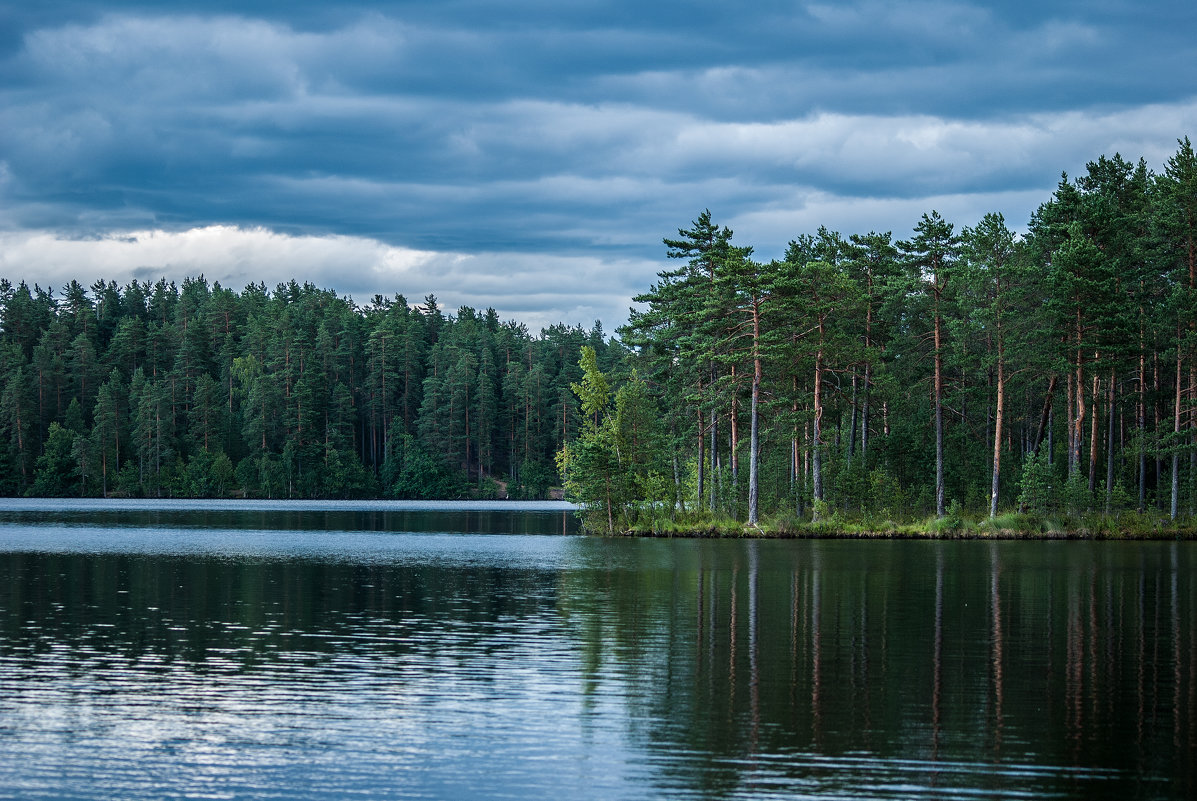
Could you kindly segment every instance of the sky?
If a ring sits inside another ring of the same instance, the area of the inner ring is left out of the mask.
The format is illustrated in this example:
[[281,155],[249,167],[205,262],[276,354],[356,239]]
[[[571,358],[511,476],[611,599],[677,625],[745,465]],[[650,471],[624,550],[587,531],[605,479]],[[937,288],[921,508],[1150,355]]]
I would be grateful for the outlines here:
[[960,228],[995,210],[1020,230],[1066,172],[1077,176],[1094,158],[1118,153],[1160,172],[1182,136],[1197,137],[1197,2],[1073,2],[688,2],[545,0],[383,2],[307,0],[0,0],[0,277],[58,288],[70,280],[176,280],[201,274],[230,288],[298,279],[368,303],[373,296],[402,294],[413,304],[434,293],[444,308],[489,307],[536,330],[551,323],[620,325],[632,302],[669,264],[662,241],[706,210],[762,259],[780,257],[789,241],[822,225],[845,234],[888,230],[901,239],[933,208]]

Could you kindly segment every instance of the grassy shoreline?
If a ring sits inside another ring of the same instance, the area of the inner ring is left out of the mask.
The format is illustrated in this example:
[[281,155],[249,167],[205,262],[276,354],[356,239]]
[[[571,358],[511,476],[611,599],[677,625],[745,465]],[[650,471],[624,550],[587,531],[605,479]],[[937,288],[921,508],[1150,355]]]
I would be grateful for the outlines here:
[[716,529],[695,529],[675,531],[660,531],[633,529],[612,535],[641,538],[713,539],[806,539],[878,540],[968,540],[1011,541],[1015,540],[1068,541],[1197,541],[1197,532],[1188,529],[1178,530],[1163,530],[1148,533],[1132,532],[1098,532],[1082,531],[1037,533],[1009,530],[1001,530],[994,532],[862,531],[803,530],[795,531],[769,531],[751,527],[738,530]]
[[917,540],[1077,540],[1100,541],[1197,541],[1197,521],[1178,522],[1165,518],[1141,515],[1118,517],[1095,516],[1046,518],[1012,513],[994,518],[970,519],[957,517],[933,518],[910,523],[853,521],[834,519],[817,522],[773,520],[751,525],[732,520],[680,521],[658,521],[637,525],[613,535],[650,538],[704,538]]

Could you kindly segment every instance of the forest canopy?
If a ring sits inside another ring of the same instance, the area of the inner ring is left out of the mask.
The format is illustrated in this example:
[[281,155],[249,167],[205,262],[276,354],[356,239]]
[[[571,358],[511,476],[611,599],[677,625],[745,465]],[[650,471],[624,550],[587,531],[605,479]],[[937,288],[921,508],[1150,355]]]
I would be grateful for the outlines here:
[[1197,160],[1187,137],[1159,173],[1118,156],[1099,157],[1075,180],[1064,176],[1019,235],[998,213],[963,228],[929,210],[907,235],[819,230],[796,235],[781,258],[764,262],[706,211],[663,243],[669,261],[613,339],[601,329],[555,325],[534,335],[524,325],[466,307],[447,314],[430,295],[421,304],[376,295],[366,306],[309,284],[249,285],[239,292],[206,281],[69,284],[59,291],[0,280],[0,493],[36,495],[319,498],[546,497],[562,480],[569,497],[585,502],[590,528],[615,531],[665,518],[719,516],[756,523],[761,517],[906,519],[963,508],[996,514],[1003,509],[1165,512],[1172,517],[1193,515],[1197,495]]
[[73,281],[57,296],[43,288],[1,282],[3,365],[4,493],[46,496],[92,496],[322,498],[387,497],[399,498],[544,497],[557,481],[552,458],[577,423],[577,408],[568,383],[581,375],[576,364],[581,345],[590,344],[606,356],[609,350],[602,328],[551,326],[534,338],[523,325],[465,307],[447,316],[431,296],[417,307],[401,296],[375,298],[366,306],[308,284],[251,285],[238,293],[197,277],[181,284],[95,282],[89,291]]

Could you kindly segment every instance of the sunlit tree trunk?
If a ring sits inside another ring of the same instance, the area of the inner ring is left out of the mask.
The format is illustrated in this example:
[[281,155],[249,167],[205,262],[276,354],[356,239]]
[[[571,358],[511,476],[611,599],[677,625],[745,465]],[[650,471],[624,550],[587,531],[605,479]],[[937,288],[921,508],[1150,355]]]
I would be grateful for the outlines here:
[[759,471],[759,421],[758,413],[760,389],[762,378],[762,360],[760,350],[761,326],[759,302],[754,302],[752,311],[753,325],[753,375],[751,395],[750,430],[749,485],[749,499],[748,522],[754,525],[758,522]]
[[996,406],[994,421],[993,461],[991,483],[990,518],[997,515],[1000,483],[1001,463],[1001,452],[1005,398],[1005,383],[1003,346],[999,335],[997,367]]

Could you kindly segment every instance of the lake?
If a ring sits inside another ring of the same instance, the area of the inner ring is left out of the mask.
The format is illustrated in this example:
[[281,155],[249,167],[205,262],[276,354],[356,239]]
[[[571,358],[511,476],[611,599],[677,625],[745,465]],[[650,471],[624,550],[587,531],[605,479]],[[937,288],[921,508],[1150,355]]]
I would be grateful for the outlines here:
[[0,798],[464,799],[1075,798],[1191,798],[1197,795],[1197,550],[1193,543],[645,540],[584,537],[561,504],[473,504],[33,501],[0,499]]

